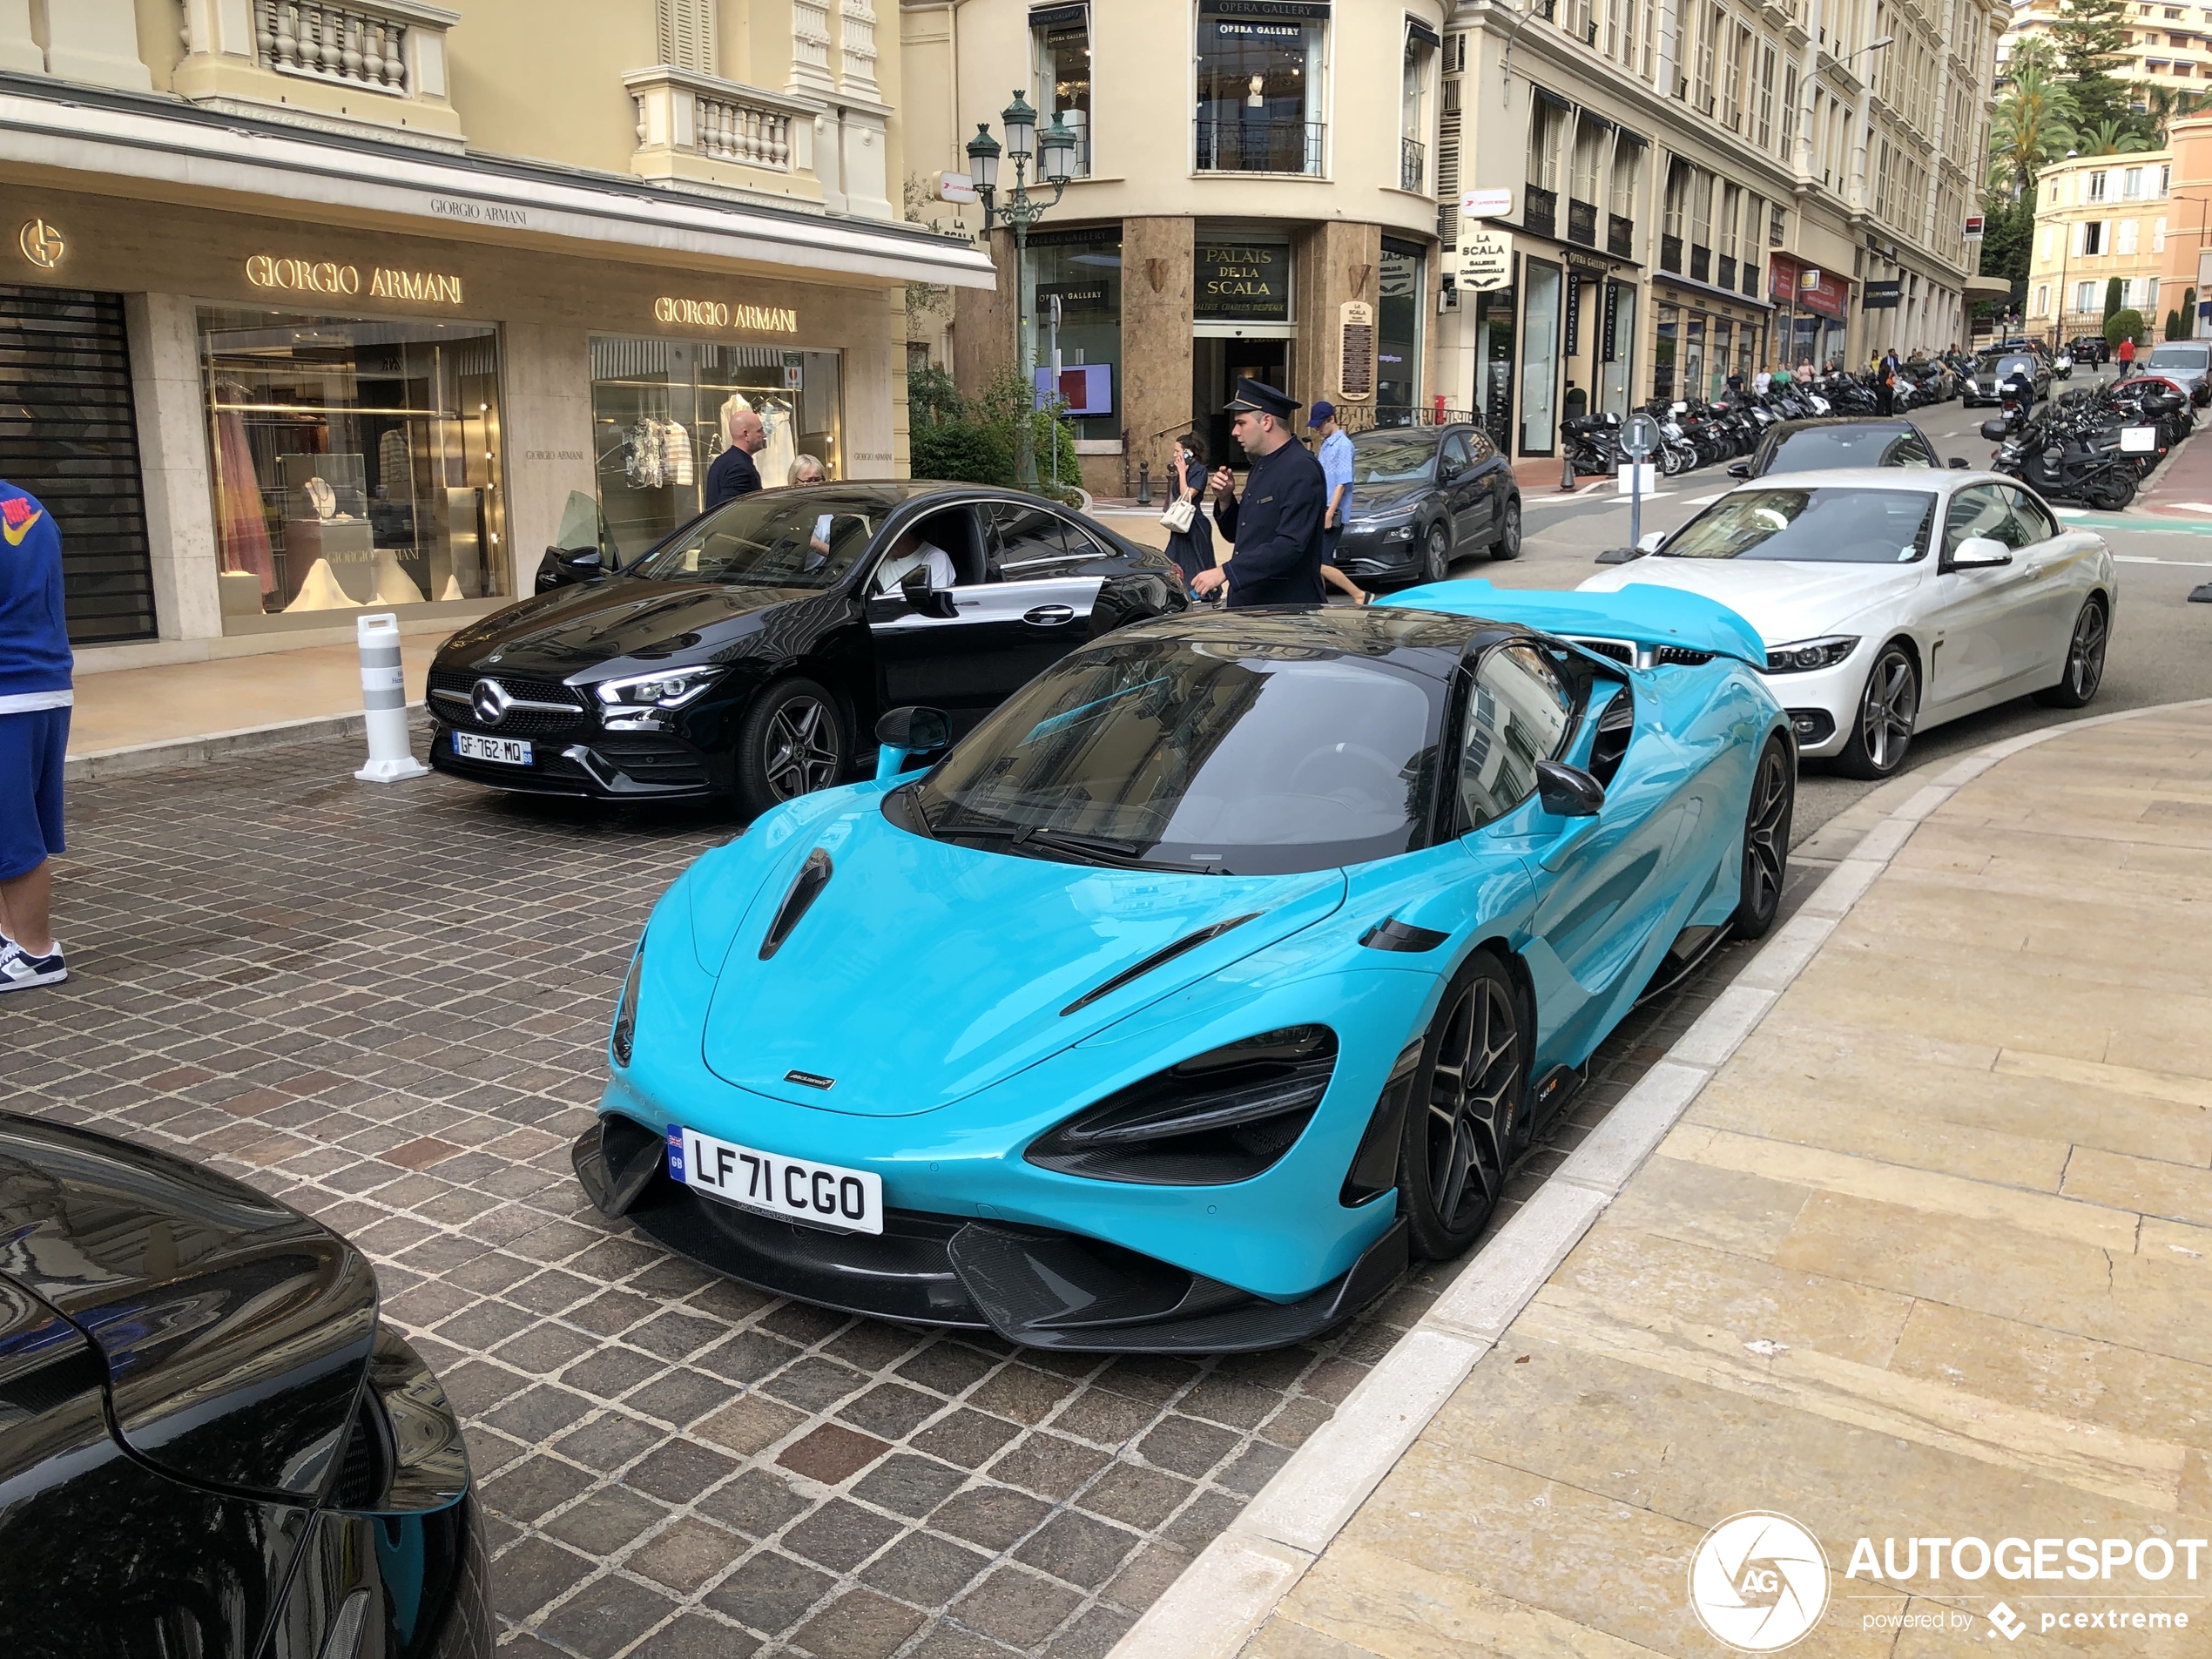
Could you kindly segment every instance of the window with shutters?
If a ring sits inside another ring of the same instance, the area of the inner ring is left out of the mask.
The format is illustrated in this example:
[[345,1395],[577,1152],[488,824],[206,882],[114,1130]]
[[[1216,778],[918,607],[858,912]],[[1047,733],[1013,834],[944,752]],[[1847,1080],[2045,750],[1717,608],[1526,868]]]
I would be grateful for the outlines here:
[[2140,220],[2132,219],[2118,221],[2114,252],[2121,255],[2132,255],[2137,252]]
[[1753,139],[1763,152],[1773,148],[1773,119],[1777,54],[1773,45],[1763,45],[1761,51],[1757,99]]
[[710,74],[715,73],[714,11],[713,0],[657,0],[658,39],[662,62],[674,67]]
[[1437,172],[1440,243],[1446,251],[1456,250],[1460,187],[1461,114],[1460,105],[1461,82],[1456,78],[1444,84],[1444,110],[1440,119]]

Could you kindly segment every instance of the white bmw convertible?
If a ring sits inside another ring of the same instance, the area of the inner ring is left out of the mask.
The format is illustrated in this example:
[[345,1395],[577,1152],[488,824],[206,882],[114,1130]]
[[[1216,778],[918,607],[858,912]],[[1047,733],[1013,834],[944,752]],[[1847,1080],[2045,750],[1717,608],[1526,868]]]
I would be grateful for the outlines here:
[[1737,487],[1674,533],[1644,537],[1643,556],[1581,583],[1583,590],[1610,590],[1645,584],[1686,589],[1725,604],[1757,628],[1768,649],[1768,686],[1790,712],[1803,756],[1831,758],[1850,776],[1885,778],[1900,767],[1915,732],[2026,694],[2060,708],[2086,705],[2100,685],[2118,590],[2113,556],[2100,535],[2066,528],[2033,491],[1991,472],[1865,469],[1791,474]]

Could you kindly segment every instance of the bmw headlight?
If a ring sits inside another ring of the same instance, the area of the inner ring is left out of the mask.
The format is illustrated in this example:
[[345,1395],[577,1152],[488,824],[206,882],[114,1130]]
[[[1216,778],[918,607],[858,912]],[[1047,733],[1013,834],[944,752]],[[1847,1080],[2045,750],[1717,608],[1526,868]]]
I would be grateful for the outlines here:
[[1326,1091],[1339,1049],[1335,1033],[1325,1025],[1301,1025],[1267,1032],[1187,1059],[1102,1100],[1033,1142],[1024,1157],[1039,1167],[1096,1179],[1163,1185],[1217,1185],[1250,1179],[1277,1163],[1296,1142]]
[[632,1055],[641,979],[644,945],[642,941],[634,954],[622,991],[611,1035],[611,1049],[616,1062],[625,1068],[630,1064]]
[[1845,660],[1859,643],[1858,637],[1833,636],[1772,646],[1767,651],[1766,671],[1777,674],[1807,671],[1831,667]]
[[595,690],[600,702],[610,708],[678,708],[693,700],[725,671],[719,666],[697,666],[651,674],[603,681]]

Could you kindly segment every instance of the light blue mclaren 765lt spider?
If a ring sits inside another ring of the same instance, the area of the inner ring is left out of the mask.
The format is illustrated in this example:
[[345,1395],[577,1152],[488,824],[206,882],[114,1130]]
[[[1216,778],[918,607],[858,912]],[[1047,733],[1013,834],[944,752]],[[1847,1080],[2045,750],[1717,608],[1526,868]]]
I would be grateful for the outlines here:
[[1638,1001],[1676,981],[1722,941],[1765,933],[1781,900],[1797,767],[1789,720],[1759,679],[1765,648],[1741,617],[1698,595],[1638,585],[1612,594],[1514,591],[1456,580],[1369,607],[1183,615],[1123,628],[1066,655],[952,745],[940,711],[901,708],[883,717],[877,777],[782,804],[692,865],[653,909],[622,991],[610,1045],[611,1082],[573,1163],[593,1204],[716,1272],[806,1301],[901,1321],[994,1330],[1014,1343],[1076,1351],[1220,1352],[1268,1348],[1321,1332],[1390,1286],[1413,1258],[1450,1258],[1477,1239],[1519,1153],[1577,1089],[1589,1055]]

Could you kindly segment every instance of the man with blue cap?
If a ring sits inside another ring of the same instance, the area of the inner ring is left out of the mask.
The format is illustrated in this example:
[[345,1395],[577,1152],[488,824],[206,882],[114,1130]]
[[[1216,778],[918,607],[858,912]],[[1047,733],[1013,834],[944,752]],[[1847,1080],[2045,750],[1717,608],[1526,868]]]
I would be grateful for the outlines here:
[[1225,566],[1199,572],[1191,581],[1192,591],[1203,598],[1226,583],[1229,608],[1277,604],[1318,604],[1323,602],[1324,519],[1328,493],[1320,463],[1292,437],[1290,421],[1300,404],[1255,376],[1244,379],[1226,411],[1233,415],[1232,432],[1250,460],[1244,498],[1235,496],[1233,475],[1224,466],[1213,474],[1216,523],[1234,544],[1234,554]]

